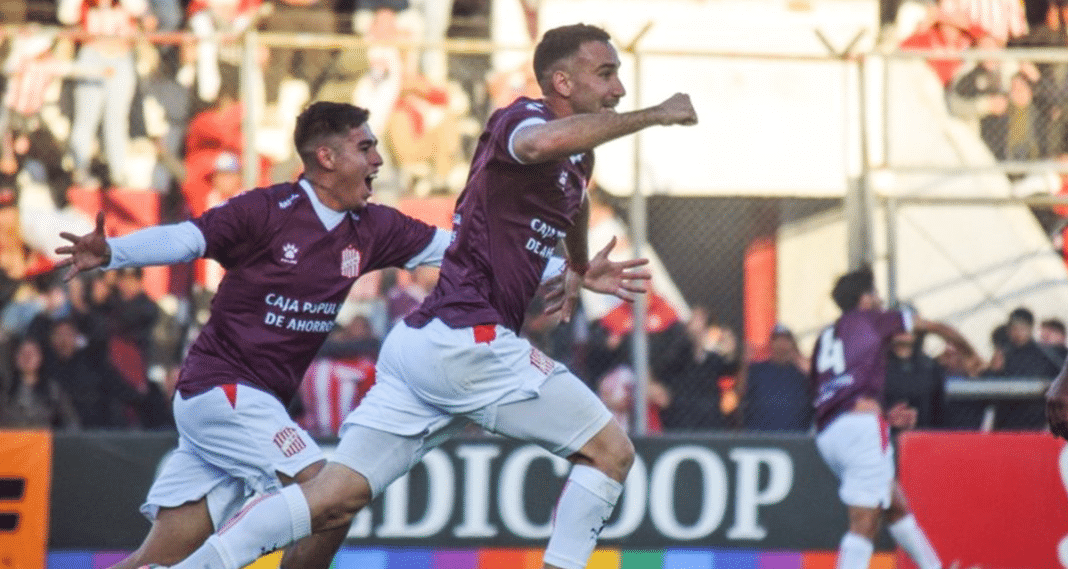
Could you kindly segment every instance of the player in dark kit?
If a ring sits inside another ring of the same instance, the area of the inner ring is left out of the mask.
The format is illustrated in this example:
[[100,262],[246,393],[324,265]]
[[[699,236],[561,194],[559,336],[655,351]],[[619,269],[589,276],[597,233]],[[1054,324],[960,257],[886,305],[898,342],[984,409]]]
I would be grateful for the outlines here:
[[[367,203],[382,160],[364,110],[348,104],[314,103],[298,117],[294,138],[306,171],[298,181],[247,191],[187,222],[150,228],[119,238],[105,239],[102,213],[98,217],[95,231],[81,237],[63,234],[73,244],[56,250],[71,256],[60,265],[70,265],[69,278],[81,271],[177,263],[205,256],[218,260],[227,270],[212,303],[210,318],[190,349],[177,384],[173,405],[180,445],[160,471],[141,510],[154,523],[140,549],[115,567],[177,562],[196,549],[253,494],[276,491],[285,484],[309,480],[324,465],[324,456],[312,438],[290,418],[285,408],[298,389],[303,373],[324,341],[351,286],[360,275],[384,267],[412,268],[421,264],[439,265],[452,234],[410,218],[391,208]],[[344,527],[314,536],[287,553],[283,567],[327,568],[345,535]]]
[[327,466],[309,482],[287,488],[245,510],[178,567],[240,567],[271,550],[313,533],[348,526],[356,512],[468,420],[492,432],[536,443],[575,463],[556,508],[553,530],[544,558],[545,567],[584,568],[602,527],[613,510],[633,458],[633,445],[597,396],[561,364],[550,359],[517,335],[550,251],[563,239],[569,256],[564,295],[554,304],[569,318],[580,286],[628,300],[645,288],[644,260],[607,262],[612,243],[590,260],[587,251],[588,202],[585,193],[593,162],[593,147],[653,125],[695,124],[697,118],[687,95],[678,94],[653,107],[626,113],[613,111],[625,91],[618,77],[619,59],[605,31],[580,24],[548,30],[534,52],[534,69],[545,98],[520,99],[492,115],[476,149],[467,184],[457,203],[454,220],[455,241],[446,253],[437,287],[420,307],[386,336],[376,370],[376,382],[362,404],[346,418],[338,447]]
[[[895,477],[895,468],[887,418],[881,406],[887,354],[892,336],[903,331],[917,330],[935,333],[967,353],[972,353],[972,347],[956,330],[944,324],[921,319],[909,310],[885,310],[874,286],[874,277],[870,268],[865,267],[838,278],[831,296],[842,311],[840,318],[820,333],[812,357],[812,378],[814,382],[818,448],[826,463],[840,480],[839,496],[849,511],[849,529],[840,543],[837,569],[867,569],[873,552],[873,542],[882,517],[886,516],[891,536],[922,569],[940,569],[941,562],[910,510]],[[888,417],[898,425],[915,426],[915,414],[896,408]],[[892,417],[896,413],[904,413],[907,418]]]

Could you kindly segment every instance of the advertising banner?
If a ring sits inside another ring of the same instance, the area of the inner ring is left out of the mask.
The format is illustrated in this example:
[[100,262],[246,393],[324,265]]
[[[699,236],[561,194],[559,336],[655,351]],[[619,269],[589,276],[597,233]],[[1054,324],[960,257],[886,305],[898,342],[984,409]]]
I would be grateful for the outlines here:
[[[837,499],[837,484],[807,436],[747,436],[713,435],[698,437],[669,437],[636,440],[637,456],[620,503],[601,536],[603,547],[643,550],[686,547],[744,548],[754,550],[834,551],[846,527],[845,511]],[[406,546],[449,549],[478,548],[541,548],[549,535],[551,514],[570,464],[538,447],[493,437],[455,439],[427,454],[409,475],[397,481],[367,510],[358,515],[349,533],[350,543],[362,546]],[[57,435],[50,549],[135,549],[149,528],[138,510],[159,465],[176,443],[172,434]],[[329,455],[331,441],[321,441]]]
[[[947,568],[972,569],[1052,569],[1068,567],[1068,449],[1064,442],[1044,433],[908,433],[899,440],[900,480],[914,511]],[[915,567],[904,556],[900,556],[900,567]]]
[[49,509],[48,504],[52,453],[50,433],[46,431],[2,431],[0,435],[0,569],[45,569]]

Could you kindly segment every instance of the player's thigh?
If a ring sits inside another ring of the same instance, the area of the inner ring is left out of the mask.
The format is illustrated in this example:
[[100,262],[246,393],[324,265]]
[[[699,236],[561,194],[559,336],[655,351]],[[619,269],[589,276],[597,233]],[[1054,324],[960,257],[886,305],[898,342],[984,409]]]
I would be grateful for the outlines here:
[[489,431],[512,438],[536,443],[559,456],[568,457],[577,453],[600,432],[613,417],[598,397],[579,379],[562,366],[558,366],[540,386],[536,397],[514,402],[488,406],[468,415],[471,419]]
[[859,413],[847,413],[834,420],[817,438],[817,445],[826,462],[840,479],[839,495],[845,505],[866,508],[886,509],[890,505],[894,474],[893,451],[889,443],[886,425],[875,414]]
[[280,487],[278,473],[292,478],[311,465],[324,459],[324,455],[312,437],[292,420],[285,408],[276,398],[262,391],[242,385],[236,385],[232,391],[216,388],[187,399],[177,396],[175,402],[175,417],[181,435],[187,439],[196,454],[232,477],[244,481],[256,492],[274,491]]
[[467,422],[462,419],[454,419],[435,431],[414,435],[403,435],[359,424],[347,423],[343,426],[341,438],[329,462],[342,465],[359,474],[367,481],[371,497],[376,497],[395,480],[405,474],[420,461],[425,454],[461,430]]

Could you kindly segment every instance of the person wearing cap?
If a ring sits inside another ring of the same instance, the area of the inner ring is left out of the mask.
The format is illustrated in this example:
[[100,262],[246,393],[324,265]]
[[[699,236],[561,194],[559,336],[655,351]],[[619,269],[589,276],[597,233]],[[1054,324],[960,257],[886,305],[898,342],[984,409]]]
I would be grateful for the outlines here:
[[771,332],[768,343],[768,357],[748,364],[740,374],[738,390],[742,393],[743,425],[746,429],[765,431],[806,431],[812,426],[813,410],[809,403],[811,396],[807,375],[808,364],[798,347],[792,331],[782,324],[776,324]]

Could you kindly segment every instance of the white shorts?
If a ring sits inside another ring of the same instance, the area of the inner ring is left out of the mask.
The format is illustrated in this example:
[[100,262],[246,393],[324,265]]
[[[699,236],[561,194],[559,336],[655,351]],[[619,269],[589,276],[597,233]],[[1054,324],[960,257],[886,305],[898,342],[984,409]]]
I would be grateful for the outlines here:
[[886,509],[890,506],[895,472],[893,448],[889,441],[889,429],[881,417],[873,413],[847,412],[836,418],[816,436],[817,447],[824,460],[840,481],[839,495],[843,503],[849,506]]
[[325,457],[313,438],[291,419],[283,405],[273,396],[258,389],[238,384],[215,388],[187,399],[176,393],[173,403],[174,416],[179,434],[178,447],[164,461],[140,511],[150,520],[154,520],[160,508],[174,507],[206,497],[212,520],[216,527],[234,514],[251,495],[279,490],[281,486],[277,473],[292,477]]
[[509,330],[501,326],[453,329],[436,319],[416,330],[400,321],[388,335],[380,352],[376,370],[376,382],[359,406],[349,414],[341,428],[341,440],[331,460],[348,466],[368,478],[374,496],[415,464],[421,456],[451,436],[469,420],[491,432],[537,444],[564,458],[578,451],[611,420],[611,413],[591,390],[573,374]]

